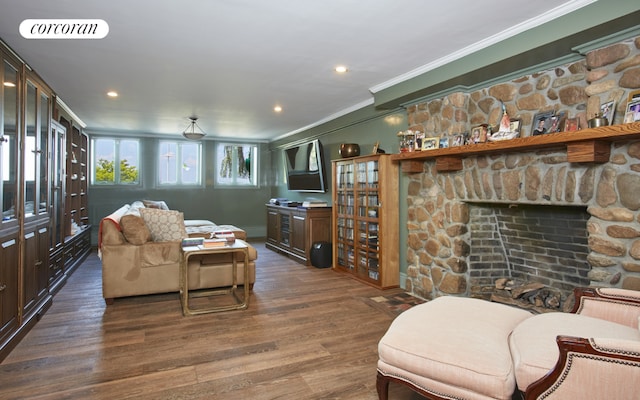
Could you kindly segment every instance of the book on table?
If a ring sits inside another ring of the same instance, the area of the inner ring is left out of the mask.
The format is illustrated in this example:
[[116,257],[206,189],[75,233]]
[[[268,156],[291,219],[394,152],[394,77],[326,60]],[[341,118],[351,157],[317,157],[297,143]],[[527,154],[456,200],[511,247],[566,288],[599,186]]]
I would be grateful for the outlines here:
[[233,231],[229,230],[216,230],[218,231],[214,231],[213,236],[218,239],[223,239],[230,243],[236,242],[235,241],[235,235]]
[[227,244],[227,240],[223,238],[215,238],[211,239],[205,239],[202,245],[198,247],[205,248],[211,248],[222,247],[226,245]]
[[182,247],[191,247],[196,246],[203,245],[205,239],[201,238],[183,238],[182,241]]

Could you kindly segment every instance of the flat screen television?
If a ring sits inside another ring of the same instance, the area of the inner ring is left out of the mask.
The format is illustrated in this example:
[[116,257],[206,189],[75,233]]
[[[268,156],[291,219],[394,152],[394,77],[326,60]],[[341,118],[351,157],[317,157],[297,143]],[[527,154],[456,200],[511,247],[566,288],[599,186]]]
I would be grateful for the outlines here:
[[322,144],[317,139],[310,142],[286,148],[284,154],[287,177],[287,184],[288,190],[303,192],[326,192],[326,177]]

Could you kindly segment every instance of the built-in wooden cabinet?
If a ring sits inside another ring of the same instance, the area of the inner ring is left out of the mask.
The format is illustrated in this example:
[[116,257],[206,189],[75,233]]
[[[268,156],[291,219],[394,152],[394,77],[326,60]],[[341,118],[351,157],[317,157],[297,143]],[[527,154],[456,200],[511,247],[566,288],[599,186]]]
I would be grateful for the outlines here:
[[381,154],[332,161],[333,187],[332,195],[333,205],[333,268],[338,271],[347,273],[364,282],[379,288],[390,288],[399,286],[399,239],[398,216],[399,209],[398,196],[398,169],[397,164],[392,163],[389,155]]
[[[46,310],[51,303],[53,294],[63,285],[70,272],[84,259],[91,249],[87,202],[87,189],[88,139],[74,123],[69,121],[69,129],[57,123],[52,116],[57,112],[55,94],[36,74],[0,44],[0,115],[0,202],[2,209],[2,219],[0,223],[0,360],[2,360]],[[68,159],[73,156],[67,149],[76,148],[77,163]],[[70,185],[69,171],[74,168],[74,186]],[[72,229],[71,218],[77,219],[79,229]],[[75,192],[73,196],[65,189],[72,186]],[[76,135],[69,138],[70,127]],[[71,202],[71,196],[78,199]],[[67,208],[68,201],[73,208]]]
[[284,253],[306,265],[310,265],[312,245],[317,242],[331,242],[331,207],[313,207],[309,208],[289,207],[267,204],[267,237],[265,245],[268,249]]
[[15,332],[19,325],[18,310],[19,304],[18,299],[19,293],[18,289],[19,259],[19,237],[18,229],[13,229],[9,232],[5,231],[0,242],[0,345],[3,346],[9,341],[11,334]]
[[89,143],[88,136],[81,132],[80,128],[62,117],[61,122],[69,133],[67,138],[66,181],[65,216],[65,236],[71,236],[75,234],[89,223],[87,206],[88,202],[88,178],[87,174]]

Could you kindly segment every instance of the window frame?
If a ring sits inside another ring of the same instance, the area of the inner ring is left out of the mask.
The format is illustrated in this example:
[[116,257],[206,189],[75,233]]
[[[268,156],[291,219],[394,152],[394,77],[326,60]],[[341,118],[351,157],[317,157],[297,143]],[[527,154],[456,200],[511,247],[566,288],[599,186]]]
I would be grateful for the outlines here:
[[[159,188],[168,188],[203,187],[204,185],[203,172],[205,169],[203,165],[203,146],[201,142],[196,143],[192,141],[165,139],[158,139],[156,146],[156,150],[157,157],[155,165],[155,174],[157,186]],[[161,157],[161,147],[163,143],[168,143],[175,144],[177,148],[176,152],[178,156],[176,158],[176,164],[181,166],[182,156],[182,145],[196,145],[198,150],[197,149],[198,160],[196,163],[196,167],[198,170],[196,174],[198,178],[197,183],[181,183],[182,174],[178,173],[176,175],[177,183],[162,183],[160,179],[161,177],[160,169]]]
[[[91,170],[91,185],[98,187],[112,187],[116,186],[127,187],[142,187],[143,183],[142,181],[143,169],[141,157],[142,142],[137,138],[106,136],[97,136],[91,138],[91,160],[90,164]],[[96,167],[97,163],[96,156],[96,151],[97,147],[94,143],[99,140],[110,140],[114,141],[114,182],[96,182]],[[122,141],[129,141],[137,143],[138,173],[137,181],[132,183],[124,183],[120,181],[121,174],[120,167],[121,158],[120,145]]]
[[[215,161],[213,170],[214,176],[213,182],[215,187],[221,188],[238,189],[256,189],[260,187],[259,174],[259,168],[260,162],[259,157],[260,151],[260,147],[258,143],[221,141],[215,143],[214,161]],[[250,184],[240,184],[236,182],[238,178],[237,173],[238,160],[236,151],[232,151],[232,164],[231,169],[233,173],[232,182],[228,183],[221,182],[219,181],[221,165],[221,160],[218,159],[218,154],[220,153],[220,149],[227,146],[231,146],[235,148],[240,147],[249,147],[250,149],[251,160],[250,169]]]

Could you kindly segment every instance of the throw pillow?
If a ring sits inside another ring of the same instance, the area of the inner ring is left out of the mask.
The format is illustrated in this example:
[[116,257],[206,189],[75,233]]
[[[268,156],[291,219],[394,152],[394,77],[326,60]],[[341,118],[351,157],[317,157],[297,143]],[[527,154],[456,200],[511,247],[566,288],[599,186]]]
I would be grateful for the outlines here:
[[164,201],[143,200],[142,199],[142,203],[143,203],[145,207],[150,208],[164,210],[169,210],[169,209],[165,201]]
[[136,245],[141,245],[151,240],[152,239],[151,234],[144,221],[141,217],[131,214],[126,214],[120,220],[120,226],[125,239],[130,243]]
[[187,237],[187,235],[184,223],[183,213],[175,210],[164,210],[148,208],[140,209],[140,213],[151,234],[152,239],[156,242],[173,241],[179,241],[183,238]]

